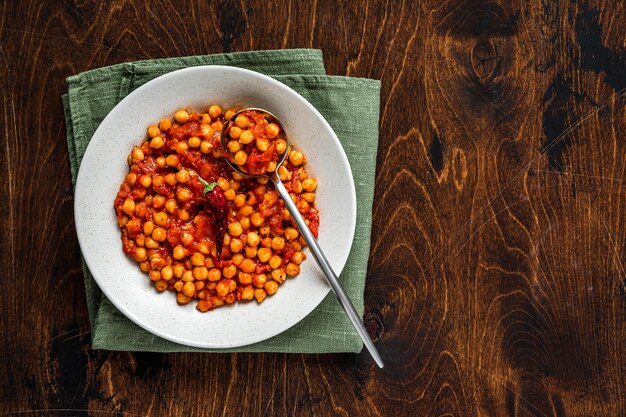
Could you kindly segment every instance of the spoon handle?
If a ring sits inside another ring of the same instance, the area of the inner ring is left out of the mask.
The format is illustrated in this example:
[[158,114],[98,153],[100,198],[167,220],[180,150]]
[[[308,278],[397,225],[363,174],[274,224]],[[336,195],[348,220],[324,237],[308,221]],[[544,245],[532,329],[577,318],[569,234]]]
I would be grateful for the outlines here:
[[313,256],[322,270],[325,276],[350,320],[373,358],[380,368],[384,366],[382,359],[363,324],[359,316],[331,267],[317,241],[306,224],[304,219],[298,210],[289,193],[278,176],[274,174],[271,178],[277,190],[284,201],[286,206],[292,217],[296,222],[301,233],[310,249]]

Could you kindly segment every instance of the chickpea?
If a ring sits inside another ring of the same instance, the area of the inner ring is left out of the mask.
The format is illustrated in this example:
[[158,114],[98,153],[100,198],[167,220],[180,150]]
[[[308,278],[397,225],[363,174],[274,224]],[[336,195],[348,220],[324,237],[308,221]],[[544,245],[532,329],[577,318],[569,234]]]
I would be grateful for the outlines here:
[[291,180],[291,174],[288,169],[283,166],[282,166],[278,168],[278,175],[280,179],[284,182]]
[[167,281],[163,280],[158,280],[160,281],[155,282],[155,287],[157,290],[157,291],[161,292],[165,291],[168,287],[168,285]]
[[208,112],[211,118],[217,118],[222,112],[222,108],[218,105],[211,105],[209,108]]
[[297,229],[291,227],[287,227],[285,230],[285,235],[284,233],[285,238],[289,241],[292,241],[298,238],[299,234],[298,230],[295,230]]
[[260,213],[256,212],[251,215],[251,220],[252,224],[256,227],[260,227],[264,222],[265,220],[263,216]]
[[239,267],[244,257],[242,254],[236,254],[232,256],[232,260],[233,264]]
[[132,187],[135,183],[137,179],[137,175],[135,173],[131,172],[126,177],[125,181],[126,181],[128,185]]
[[273,139],[277,137],[279,133],[280,129],[278,125],[274,123],[270,123],[265,127],[265,131],[269,138]]
[[305,257],[304,253],[299,251],[297,251],[292,255],[291,262],[295,263],[295,264],[299,265],[304,261]]
[[209,274],[208,271],[207,267],[203,266],[197,266],[193,268],[193,273],[192,271],[193,276],[196,280],[203,281],[207,279]]
[[245,205],[245,195],[242,194],[238,194],[233,201],[234,206],[239,208]]
[[296,205],[299,211],[303,214],[307,213],[310,207],[310,206],[305,200],[298,202]]
[[265,176],[260,177],[256,178],[256,181],[260,184],[267,184],[269,181],[269,177]]
[[165,167],[165,157],[163,156],[159,156],[161,157],[157,157],[156,162],[159,167]]
[[188,201],[192,198],[192,194],[190,190],[187,188],[183,187],[179,187],[176,192],[177,199],[182,202],[184,202]]
[[272,244],[272,238],[270,237],[264,237],[261,241],[261,245],[266,248],[271,248]]
[[228,225],[228,231],[231,236],[236,237],[240,236],[241,235],[243,231],[240,223],[238,222],[233,222]]
[[173,277],[173,268],[169,265],[165,265],[161,270],[161,278],[166,281],[168,281],[172,279]]
[[210,153],[212,151],[213,147],[210,142],[206,141],[202,141],[200,145],[200,149],[201,153],[206,154]]
[[236,141],[240,136],[242,132],[242,131],[239,127],[235,126],[234,126],[230,128],[229,132],[229,136],[234,139],[236,140],[234,141],[238,144]]
[[306,192],[301,194],[301,195],[305,202],[311,203],[314,201],[315,197],[315,193],[311,192]]
[[134,259],[139,262],[147,260],[147,254],[145,248],[141,247],[137,247],[135,250],[134,255]]
[[173,266],[173,272],[175,277],[180,279],[185,271],[183,264],[178,263]]
[[224,115],[225,119],[229,120],[230,119],[234,116],[235,112],[235,110],[231,108],[226,111]]
[[234,162],[238,165],[244,165],[247,159],[247,154],[245,151],[241,150],[234,154]]
[[200,242],[198,245],[198,251],[204,255],[206,255],[210,254],[210,251],[209,246],[207,242]]
[[150,249],[156,249],[159,247],[159,243],[151,237],[147,237],[145,240],[145,246]]
[[288,275],[293,276],[295,276],[299,274],[300,272],[300,267],[297,265],[293,263],[288,263],[285,269],[285,271]]
[[153,270],[157,270],[163,267],[166,263],[165,259],[162,258],[157,255],[151,258],[150,265]]
[[177,281],[176,283],[175,281],[174,287],[178,292],[182,291],[182,288],[184,284],[185,283],[181,281]]
[[205,260],[205,256],[202,254],[198,252],[195,252],[190,258],[191,264],[194,266],[204,266]]
[[232,140],[230,141],[229,141],[227,146],[229,150],[230,151],[228,152],[235,153],[242,149],[241,145],[239,142]]
[[245,258],[247,259],[243,259],[239,265],[239,269],[243,271],[243,272],[250,273],[254,272],[255,268],[256,268],[255,264],[252,260]]
[[211,124],[211,128],[215,131],[221,132],[223,128],[223,124],[220,120],[216,121]]
[[317,186],[317,182],[315,179],[311,178],[307,178],[302,182],[302,186],[305,191],[310,192],[314,191],[315,190]]
[[175,186],[177,183],[176,177],[174,173],[170,173],[165,176],[165,181],[168,185],[173,186]]
[[239,239],[232,239],[229,246],[232,253],[240,253],[243,248],[243,244],[241,240]]
[[178,155],[174,154],[171,154],[167,156],[165,161],[167,166],[171,166],[173,167],[179,164],[179,159]]
[[177,153],[181,153],[181,154],[189,148],[189,146],[187,142],[179,142],[178,144],[177,142],[175,149]]
[[272,279],[277,282],[281,283],[285,281],[286,277],[286,273],[285,273],[284,269],[280,268],[272,270],[271,275]]
[[170,129],[171,125],[171,120],[167,118],[165,118],[161,120],[159,124],[159,129],[164,132],[166,132]]
[[153,270],[149,272],[149,276],[150,280],[154,281],[158,281],[162,278],[161,277],[160,271],[156,270]]
[[205,286],[205,282],[203,281],[195,281],[194,284],[196,291],[200,291],[200,290],[204,289]]
[[180,183],[186,183],[189,181],[190,177],[189,171],[183,169],[179,171],[175,174],[175,176],[176,180]]
[[268,295],[272,295],[276,293],[278,289],[278,284],[276,281],[270,280],[272,281],[267,281],[264,286],[264,288],[266,292]]
[[151,238],[158,242],[162,242],[165,241],[166,237],[166,233],[164,229],[160,227],[157,227],[152,231]]
[[250,121],[248,117],[244,115],[241,114],[236,117],[235,122],[236,126],[242,129],[244,129],[246,128],[250,125]]
[[178,123],[183,124],[187,122],[189,118],[189,114],[187,111],[183,110],[179,110],[174,114],[174,118]]
[[244,205],[246,206],[241,207],[239,211],[238,210],[238,215],[244,217],[250,216],[253,212],[254,211],[253,207],[249,205]]
[[202,142],[200,138],[196,136],[193,136],[188,139],[188,146],[192,148],[197,148],[201,146],[201,142]]
[[278,139],[275,143],[275,147],[278,154],[283,154],[286,150],[287,149],[287,145],[286,141],[282,139]]
[[266,294],[265,290],[261,289],[255,289],[254,292],[255,299],[256,299],[258,303],[260,303],[265,299],[267,294]]
[[205,124],[202,124],[201,127],[201,134],[206,138],[211,138],[214,134],[214,132],[212,128],[208,125],[210,122],[210,121]]
[[176,200],[172,199],[169,199],[165,204],[165,208],[169,213],[173,213],[177,207],[177,203]]
[[270,161],[266,170],[266,172],[272,172],[276,171],[277,163],[274,161]]
[[260,262],[265,263],[269,261],[272,256],[272,251],[268,248],[263,247],[257,250],[257,256]]
[[159,127],[155,125],[150,125],[147,130],[147,133],[150,138],[154,138],[160,135],[161,132],[160,131]]
[[274,251],[279,252],[285,249],[285,239],[281,237],[273,237],[271,246]]
[[138,147],[134,147],[131,154],[133,160],[143,161],[145,157],[144,152]]
[[303,164],[304,162],[304,158],[303,154],[297,151],[292,151],[289,156],[289,161],[291,165],[295,166],[299,166]]
[[180,260],[184,258],[186,254],[186,251],[184,247],[180,245],[177,246],[173,248],[173,255],[174,259]]
[[237,172],[232,172],[232,176],[235,181],[241,181],[246,178],[245,177]]
[[195,286],[193,282],[187,282],[183,285],[182,292],[183,294],[189,297],[193,297],[193,296],[195,293]]
[[269,261],[269,265],[272,269],[276,269],[280,268],[282,264],[282,260],[280,256],[276,255],[275,255],[271,257]]
[[224,195],[227,200],[230,201],[234,200],[236,196],[236,194],[235,190],[231,188],[224,192]]
[[159,226],[163,226],[167,225],[168,219],[168,215],[164,212],[158,212],[153,215],[154,224],[155,223]]
[[222,273],[225,278],[230,278],[234,277],[237,273],[237,267],[233,265],[230,265],[223,268]]
[[185,270],[181,278],[183,282],[193,282],[195,279],[193,275],[193,272],[189,270]]
[[243,144],[247,144],[251,143],[254,139],[254,135],[251,130],[246,130],[242,132],[239,137],[239,142]]
[[192,234],[186,231],[185,231],[181,233],[180,238],[181,241],[184,246],[189,246],[192,244],[194,239]]
[[291,184],[291,191],[297,194],[298,194],[302,193],[303,189],[302,183],[301,182],[297,180],[293,180]]
[[218,296],[223,297],[227,295],[229,291],[228,285],[222,281],[221,281],[217,283],[215,290]]
[[127,198],[123,204],[122,208],[123,212],[129,215],[129,216],[134,214],[135,208],[136,207],[135,203],[132,199],[128,198]]
[[221,272],[220,270],[216,268],[213,268],[208,271],[208,280],[212,282],[215,282],[220,280],[221,276]]
[[[261,235],[266,236],[270,234],[271,230],[271,229],[268,225],[260,227],[259,232]],[[271,246],[271,242],[270,244],[266,246],[268,247]]]
[[264,284],[267,282],[267,278],[266,274],[255,274],[252,279],[252,285],[258,288],[263,288]]
[[256,142],[256,147],[262,152],[263,152],[267,151],[270,145],[270,143],[268,139],[262,138],[258,138]]
[[188,303],[191,301],[191,297],[187,296],[183,293],[182,292],[178,292],[176,298],[178,303],[183,305]]
[[252,287],[246,287],[242,290],[241,295],[241,299],[244,300],[252,300],[254,297],[254,291]]
[[161,195],[154,195],[152,199],[152,206],[157,209],[159,209],[163,207],[165,203],[165,197]]
[[137,246],[142,247],[145,245],[145,236],[143,235],[138,235],[135,239]]
[[240,284],[245,285],[250,285],[252,282],[252,278],[253,278],[252,274],[249,273],[239,272],[238,276],[238,280]]
[[226,191],[231,188],[230,187],[229,181],[222,177],[219,177],[217,181],[217,185],[224,191]]
[[260,239],[259,235],[255,232],[250,232],[247,234],[246,241],[247,239],[247,244],[251,246],[256,246],[260,243]]
[[142,187],[147,188],[151,185],[153,180],[152,179],[149,175],[142,175],[139,179],[139,181],[142,186]]
[[157,136],[150,140],[150,147],[154,149],[159,149],[163,147],[165,143],[165,142],[161,136]]
[[257,248],[253,246],[246,246],[245,251],[245,253],[246,257],[251,259],[255,257],[257,254]]
[[230,245],[230,242],[232,238],[231,235],[225,233],[223,243],[225,245]]

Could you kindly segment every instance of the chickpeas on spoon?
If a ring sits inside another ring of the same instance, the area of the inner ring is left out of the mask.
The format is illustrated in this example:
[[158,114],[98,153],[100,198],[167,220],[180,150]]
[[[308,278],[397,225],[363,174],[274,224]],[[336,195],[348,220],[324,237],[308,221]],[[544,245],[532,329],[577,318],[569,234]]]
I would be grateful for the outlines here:
[[221,144],[227,155],[226,160],[232,169],[242,175],[249,177],[266,177],[271,180],[300,231],[316,261],[354,327],[377,364],[381,369],[384,365],[382,359],[371,339],[361,320],[318,243],[281,180],[278,174],[278,170],[285,160],[290,149],[286,134],[282,124],[278,118],[268,111],[260,108],[247,108],[236,112],[224,123],[220,138]]

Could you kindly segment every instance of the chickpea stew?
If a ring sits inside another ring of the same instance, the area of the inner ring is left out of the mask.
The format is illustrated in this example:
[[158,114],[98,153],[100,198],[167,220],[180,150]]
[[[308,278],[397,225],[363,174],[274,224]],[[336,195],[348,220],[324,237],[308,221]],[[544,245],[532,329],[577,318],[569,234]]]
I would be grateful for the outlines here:
[[[300,272],[300,264],[307,258],[303,251],[305,243],[280,197],[267,177],[249,178],[231,170],[225,158],[234,156],[229,142],[228,150],[220,149],[220,134],[226,120],[235,114],[234,108],[223,112],[219,105],[211,105],[205,113],[178,110],[172,119],[166,118],[147,128],[147,137],[141,145],[133,148],[128,158],[130,169],[114,201],[124,252],[135,260],[160,292],[167,290],[175,291],[177,302],[182,305],[197,300],[196,308],[203,312],[227,304],[255,299],[258,303],[277,292],[279,285]],[[320,218],[315,202],[316,180],[309,176],[304,166],[305,158],[300,151],[284,148],[289,156],[277,171],[313,234],[317,237]],[[276,153],[280,143],[279,132],[253,114],[241,114],[248,119],[248,124],[234,122],[242,133],[252,131],[253,139],[245,145],[255,146],[258,151],[248,148],[249,172],[271,168],[263,157],[253,158],[271,150]],[[258,148],[258,140],[267,138],[270,143],[264,152]]]

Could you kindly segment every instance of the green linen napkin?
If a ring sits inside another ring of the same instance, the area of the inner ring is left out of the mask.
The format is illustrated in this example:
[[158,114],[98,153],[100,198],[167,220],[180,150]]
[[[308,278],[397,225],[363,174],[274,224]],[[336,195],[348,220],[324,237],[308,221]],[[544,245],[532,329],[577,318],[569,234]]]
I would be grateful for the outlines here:
[[[326,75],[321,51],[306,49],[289,50],[263,51],[151,60],[120,64],[88,71],[68,78],[68,94],[62,97],[66,121],[67,139],[72,178],[74,184],[81,160],[90,139],[101,122],[114,106],[137,87],[163,74],[185,67],[201,65],[230,65],[254,70],[270,76],[294,89],[315,106],[330,124],[339,138],[350,161],[357,193],[357,226],[349,258],[340,278],[358,313],[363,314],[363,296],[370,244],[371,214],[378,136],[380,81]],[[128,319],[103,295],[83,261],[84,280],[91,327],[92,349],[167,352],[190,351],[284,352],[301,353],[358,352],[362,349],[362,342],[332,293],[308,316],[290,329],[270,339],[251,345],[230,349],[202,349],[189,347],[165,340],[148,332]]]

